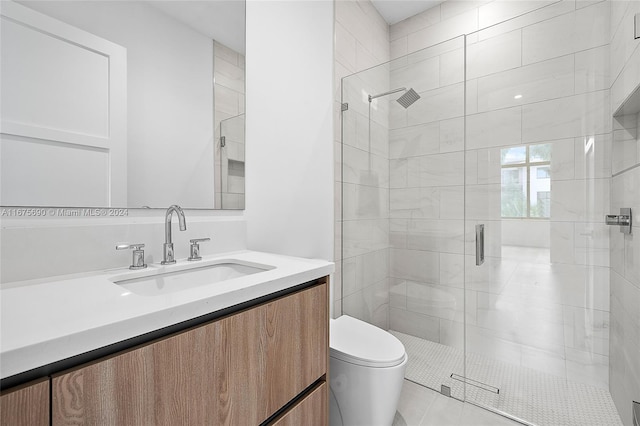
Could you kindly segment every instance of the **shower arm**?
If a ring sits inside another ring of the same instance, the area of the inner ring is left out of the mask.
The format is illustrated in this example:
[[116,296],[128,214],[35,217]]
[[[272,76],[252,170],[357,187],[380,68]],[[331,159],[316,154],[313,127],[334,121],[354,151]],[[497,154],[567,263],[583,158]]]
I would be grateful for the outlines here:
[[372,102],[372,100],[377,98],[380,97],[388,95],[402,91],[404,91],[408,90],[404,87],[396,89],[390,91],[375,95],[368,95],[368,98],[369,102]]

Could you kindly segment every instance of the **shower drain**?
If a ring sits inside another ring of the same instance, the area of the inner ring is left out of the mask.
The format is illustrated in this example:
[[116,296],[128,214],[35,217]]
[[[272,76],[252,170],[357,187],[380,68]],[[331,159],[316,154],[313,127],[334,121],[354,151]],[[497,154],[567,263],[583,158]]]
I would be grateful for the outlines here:
[[486,391],[494,393],[499,395],[500,391],[499,388],[471,379],[465,377],[454,373],[450,374],[450,378],[451,378],[476,387]]

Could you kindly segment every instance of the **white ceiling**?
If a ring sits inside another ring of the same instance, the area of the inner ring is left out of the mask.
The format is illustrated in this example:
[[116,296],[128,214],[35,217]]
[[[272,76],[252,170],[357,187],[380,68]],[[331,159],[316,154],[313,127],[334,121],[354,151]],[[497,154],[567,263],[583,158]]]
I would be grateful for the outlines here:
[[[245,53],[245,0],[220,0],[212,1],[208,0],[192,1],[186,0],[162,1],[152,0],[148,3],[163,11],[167,14],[181,21],[196,30],[241,53]],[[394,24],[440,4],[444,0],[371,0],[374,6],[389,25]]]
[[148,3],[203,34],[240,53],[245,54],[245,0],[190,1],[185,0],[173,1],[149,1]]
[[374,6],[386,21],[390,25],[394,24],[419,13],[438,5],[444,1],[442,0],[371,0]]

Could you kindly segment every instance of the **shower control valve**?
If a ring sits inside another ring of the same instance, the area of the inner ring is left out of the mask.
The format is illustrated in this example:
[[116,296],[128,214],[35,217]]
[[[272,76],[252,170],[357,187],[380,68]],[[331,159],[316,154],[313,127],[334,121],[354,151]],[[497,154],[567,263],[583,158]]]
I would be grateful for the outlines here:
[[632,230],[632,217],[631,208],[620,208],[620,215],[605,215],[605,223],[608,225],[616,225],[620,226],[620,232],[627,234],[631,234]]

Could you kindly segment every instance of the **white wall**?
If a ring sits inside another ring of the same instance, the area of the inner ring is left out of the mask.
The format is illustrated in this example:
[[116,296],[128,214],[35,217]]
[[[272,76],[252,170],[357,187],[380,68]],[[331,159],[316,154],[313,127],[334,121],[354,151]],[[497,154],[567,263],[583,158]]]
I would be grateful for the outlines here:
[[333,259],[333,166],[332,123],[333,4],[329,1],[248,1],[247,6],[247,62],[246,66],[247,114],[246,129],[247,149],[246,192],[247,196],[246,213],[248,224],[248,245],[250,249],[311,258]]

